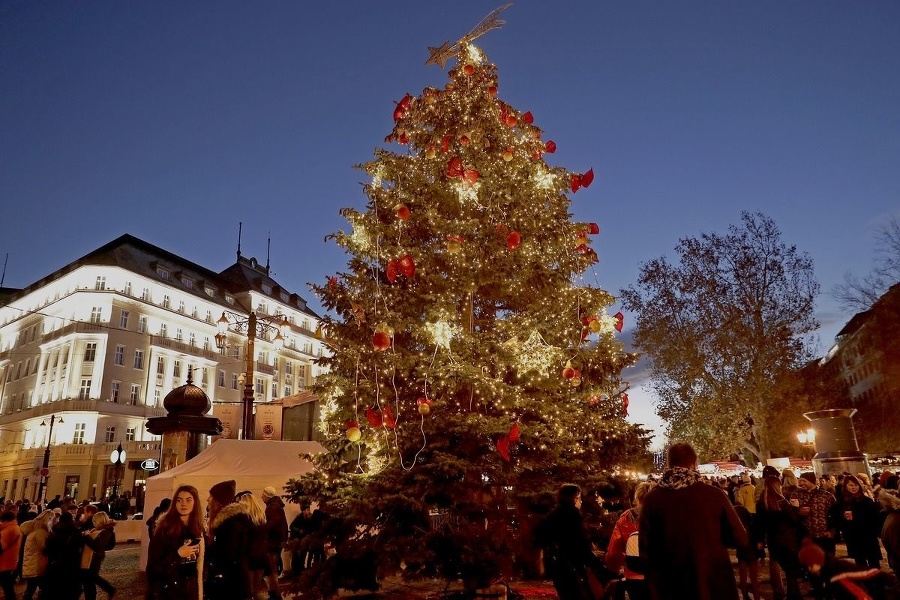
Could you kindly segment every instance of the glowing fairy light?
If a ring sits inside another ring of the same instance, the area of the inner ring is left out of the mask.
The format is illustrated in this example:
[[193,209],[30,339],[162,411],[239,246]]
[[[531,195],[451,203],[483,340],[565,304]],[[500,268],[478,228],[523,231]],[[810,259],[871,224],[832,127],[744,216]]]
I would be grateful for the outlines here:
[[439,321],[432,323],[426,323],[425,328],[436,346],[449,350],[451,340],[459,334],[460,330],[457,326],[445,321]]
[[472,184],[462,180],[460,180],[453,183],[452,186],[458,197],[461,202],[470,202],[477,205],[478,195],[481,185],[479,182]]
[[379,188],[382,186],[383,174],[383,165],[379,164],[376,167],[372,177],[372,186],[375,188]]
[[552,171],[548,171],[541,167],[540,166],[533,177],[533,181],[536,186],[542,189],[553,189],[556,185],[556,176]]
[[465,44],[465,54],[467,61],[473,64],[479,64],[483,62],[484,58],[482,52],[475,46],[471,44]]
[[371,245],[369,233],[365,226],[360,222],[353,222],[353,231],[350,237],[352,244],[362,250],[367,250]]

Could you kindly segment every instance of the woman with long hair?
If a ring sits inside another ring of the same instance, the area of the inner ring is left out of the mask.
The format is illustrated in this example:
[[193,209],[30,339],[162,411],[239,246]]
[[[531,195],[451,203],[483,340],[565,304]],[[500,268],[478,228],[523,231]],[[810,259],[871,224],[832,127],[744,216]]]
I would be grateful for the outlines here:
[[265,508],[265,504],[250,491],[242,491],[235,496],[235,502],[246,511],[253,525],[253,530],[248,561],[249,566],[251,570],[252,586],[254,597],[263,597],[267,595],[268,589],[264,581],[264,570],[267,563],[267,534]]
[[846,475],[843,479],[840,493],[831,510],[832,521],[837,524],[846,544],[848,556],[861,566],[880,568],[880,562],[882,557],[878,539],[880,532],[881,524],[878,505],[873,499],[865,494],[864,486],[855,475]]
[[84,543],[81,560],[81,576],[85,600],[95,600],[97,586],[106,592],[109,599],[115,598],[116,588],[108,581],[100,575],[100,569],[106,553],[110,549],[115,545],[114,522],[105,512],[98,512],[93,515],[91,522],[93,527],[83,533]]
[[[801,596],[799,585],[801,571],[798,555],[804,535],[801,516],[798,509],[790,504],[783,494],[780,479],[776,476],[767,476],[764,481],[764,489],[757,504],[756,519],[759,525],[759,532],[763,535],[769,550],[770,560],[776,562],[785,573],[787,599],[792,600],[799,600]],[[771,582],[777,598],[781,596],[780,592],[783,588],[780,580]]]
[[171,506],[157,521],[154,532],[149,544],[147,568],[148,578],[154,582],[156,597],[160,600],[203,600],[203,568],[205,549],[204,537],[205,533],[204,518],[198,490],[191,485],[181,485],[176,489]]

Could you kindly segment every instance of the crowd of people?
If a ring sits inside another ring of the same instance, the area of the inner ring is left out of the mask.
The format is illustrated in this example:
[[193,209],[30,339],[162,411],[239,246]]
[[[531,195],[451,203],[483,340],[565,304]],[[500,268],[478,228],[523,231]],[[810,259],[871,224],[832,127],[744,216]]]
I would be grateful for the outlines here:
[[108,599],[115,599],[117,590],[99,573],[106,554],[116,545],[115,520],[97,504],[86,502],[77,505],[73,500],[56,497],[44,509],[27,501],[5,502],[0,510],[0,587],[6,600],[16,600],[15,584],[18,578],[25,582],[24,600],[33,600],[38,593],[41,599],[63,600],[96,600],[98,587],[104,591]]
[[[590,545],[581,513],[581,491],[577,485],[566,484],[558,491],[557,506],[535,529],[535,542],[543,549],[546,572],[552,579],[560,600],[595,600],[606,598],[640,600],[691,599],[728,600],[763,598],[759,581],[759,565],[767,563],[774,600],[800,600],[802,580],[816,599],[900,598],[900,477],[887,470],[870,478],[866,473],[819,477],[810,472],[800,474],[767,466],[759,478],[749,472],[729,478],[708,478],[697,471],[697,456],[690,444],[673,444],[668,451],[668,468],[660,478],[636,485],[632,506],[620,513],[604,553]],[[837,543],[844,543],[847,559],[836,556]],[[737,555],[738,579],[732,564],[732,554]]]

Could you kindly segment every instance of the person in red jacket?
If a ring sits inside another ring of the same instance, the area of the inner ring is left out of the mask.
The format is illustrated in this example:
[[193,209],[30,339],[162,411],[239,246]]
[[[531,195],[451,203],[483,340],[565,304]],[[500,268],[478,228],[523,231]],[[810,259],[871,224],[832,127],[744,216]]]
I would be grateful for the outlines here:
[[633,553],[628,553],[628,544],[636,545],[637,541],[636,536],[631,536],[638,533],[638,521],[641,507],[644,498],[653,485],[648,482],[642,482],[636,486],[633,499],[633,508],[622,512],[613,530],[605,559],[606,565],[609,570],[622,575],[624,580],[617,589],[617,593],[623,597],[626,590],[630,599],[643,600],[649,597],[649,593],[643,573],[632,569],[635,565],[631,561],[637,558]]
[[17,520],[16,512],[6,511],[0,515],[0,586],[3,590],[6,600],[15,600],[16,596],[14,587],[15,573],[17,567],[22,539],[22,535]]

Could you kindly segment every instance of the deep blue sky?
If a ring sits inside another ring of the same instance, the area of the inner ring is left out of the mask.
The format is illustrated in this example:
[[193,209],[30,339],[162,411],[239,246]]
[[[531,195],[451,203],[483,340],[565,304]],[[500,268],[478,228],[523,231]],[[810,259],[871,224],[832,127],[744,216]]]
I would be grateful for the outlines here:
[[[393,101],[447,81],[441,68],[424,65],[428,47],[459,39],[502,0],[439,2],[416,0],[297,2],[12,1],[0,2],[0,259],[9,252],[5,286],[24,287],[127,231],[217,271],[234,262],[239,221],[244,221],[243,254],[264,260],[268,233],[272,236],[271,266],[277,280],[319,306],[305,286],[344,268],[345,256],[323,236],[345,226],[337,209],[366,203],[353,165],[367,161],[392,128]],[[572,197],[576,219],[599,222],[602,232],[594,242],[601,260],[589,279],[614,292],[635,281],[640,263],[669,252],[680,237],[725,230],[745,210],[762,211],[778,221],[785,240],[812,255],[824,293],[848,271],[864,273],[872,266],[874,230],[900,209],[900,3],[892,1],[628,2],[519,0],[502,14],[507,24],[476,42],[499,68],[499,96],[522,111],[529,110],[559,150],[548,161],[581,172],[593,166],[598,180]],[[849,315],[840,313],[826,294],[819,305],[823,351]],[[634,418],[650,423],[650,399],[639,393],[631,395]]]

